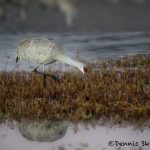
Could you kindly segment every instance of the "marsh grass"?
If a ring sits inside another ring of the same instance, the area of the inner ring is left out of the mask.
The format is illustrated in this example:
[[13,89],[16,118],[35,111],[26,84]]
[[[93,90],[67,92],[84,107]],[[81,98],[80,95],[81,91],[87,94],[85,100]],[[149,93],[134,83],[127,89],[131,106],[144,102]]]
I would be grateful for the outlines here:
[[[35,73],[21,72],[10,72],[0,71],[0,120],[12,119],[19,120],[23,118],[32,119],[54,119],[52,120],[65,119],[75,121],[82,121],[94,119],[98,119],[102,117],[114,118],[118,122],[125,120],[133,122],[141,119],[145,120],[150,117],[150,55],[142,55],[130,56],[114,60],[99,60],[95,63],[88,64],[88,71],[87,75],[83,75],[82,73],[78,72],[66,72],[62,73],[57,71],[53,71],[49,70],[48,73],[53,74],[60,80],[60,84],[51,78],[47,78],[47,88],[43,88],[43,77]],[[121,68],[118,72],[117,68]]]

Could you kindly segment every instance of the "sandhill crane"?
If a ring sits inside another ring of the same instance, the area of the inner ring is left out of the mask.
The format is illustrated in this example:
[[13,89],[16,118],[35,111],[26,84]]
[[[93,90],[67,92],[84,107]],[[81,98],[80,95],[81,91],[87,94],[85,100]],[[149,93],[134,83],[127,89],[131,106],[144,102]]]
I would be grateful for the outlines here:
[[30,38],[32,39],[27,39],[21,42],[17,48],[16,55],[16,63],[20,60],[24,60],[33,62],[38,64],[38,65],[34,70],[36,73],[39,66],[43,65],[44,84],[45,82],[45,77],[46,79],[45,70],[45,65],[51,64],[55,62],[56,61],[60,61],[64,63],[72,65],[76,67],[83,73],[87,72],[87,69],[85,64],[74,60],[67,56],[64,52],[65,49],[62,43],[58,42],[59,41],[50,40],[46,38]]

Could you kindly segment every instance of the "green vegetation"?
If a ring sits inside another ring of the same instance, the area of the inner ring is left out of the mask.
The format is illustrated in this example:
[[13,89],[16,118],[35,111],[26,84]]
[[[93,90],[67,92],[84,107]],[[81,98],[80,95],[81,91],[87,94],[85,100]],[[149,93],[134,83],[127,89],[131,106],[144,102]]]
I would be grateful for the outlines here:
[[78,72],[68,72],[62,73],[49,70],[48,73],[53,74],[58,78],[59,78],[60,82],[58,82],[47,76],[47,88],[43,88],[43,77],[40,75],[35,73],[19,72],[0,72],[0,120],[12,119],[19,120],[23,118],[30,119],[52,119],[56,120],[65,119],[73,121],[84,121],[94,119],[99,119],[102,117],[110,118],[110,117],[119,122],[126,120],[130,122],[137,121],[141,119],[146,120],[150,117],[150,55],[142,55],[130,56],[114,60],[99,60],[95,63],[88,64],[88,71],[87,75],[83,75],[82,73]]

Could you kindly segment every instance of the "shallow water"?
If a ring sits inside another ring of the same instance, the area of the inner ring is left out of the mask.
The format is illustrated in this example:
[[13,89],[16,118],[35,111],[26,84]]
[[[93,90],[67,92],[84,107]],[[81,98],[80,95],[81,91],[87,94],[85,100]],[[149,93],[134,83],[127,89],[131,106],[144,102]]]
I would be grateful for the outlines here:
[[[24,150],[28,149],[37,150],[87,150],[149,150],[150,148],[150,130],[145,128],[143,131],[136,129],[135,130],[133,126],[124,127],[114,126],[112,127],[96,125],[95,127],[89,126],[91,125],[86,126],[82,124],[78,124],[77,126],[72,125],[74,124],[69,124],[67,131],[63,136],[62,138],[55,139],[55,141],[43,142],[39,142],[30,140],[22,136],[16,125],[5,124],[1,125],[0,126],[0,150],[10,150],[8,149],[15,150]],[[128,143],[129,144],[130,142],[130,145],[124,145]]]
[[[68,33],[64,34],[44,33],[33,33],[29,32],[31,33],[23,33],[11,35],[8,34],[0,35],[0,70],[6,70],[6,71],[15,69],[16,64],[15,61],[15,50],[19,42],[24,39],[31,37],[46,37],[50,39],[54,39],[62,42],[64,45],[66,49],[66,53],[73,58],[79,57],[81,59],[85,59],[91,61],[95,60],[98,58],[114,57],[118,57],[127,55],[131,55],[143,53],[150,53],[150,32],[131,32],[109,33],[96,33],[88,34],[84,33],[80,34],[72,34]],[[22,70],[32,70],[35,66],[36,65],[28,62],[20,62],[19,65],[19,69]],[[59,66],[61,65],[55,65],[55,64],[51,66]],[[67,66],[65,69],[68,68]],[[18,65],[17,68],[18,70]]]
[[[15,50],[19,42],[24,39],[31,37],[48,37],[49,39],[53,39],[58,40],[63,42],[66,49],[66,53],[70,56],[75,59],[94,61],[98,58],[121,57],[127,55],[141,54],[146,53],[150,53],[150,32],[126,32],[122,33],[109,33],[75,34],[69,34],[37,33],[23,33],[12,35],[7,34],[3,35],[0,35],[0,70],[5,70],[7,71],[16,69],[29,71],[34,69],[35,64],[27,62],[19,62],[19,67],[15,62]],[[148,128],[144,128],[142,132],[139,128],[135,130],[133,126],[122,127],[114,126],[111,128],[106,126],[102,126],[96,125],[95,128],[89,126],[87,130],[82,124],[78,124],[78,130],[75,134],[75,129],[73,125],[69,124],[69,126],[65,129],[64,134],[58,137],[48,138],[54,140],[47,142],[36,142],[37,138],[34,136],[35,141],[29,141],[33,138],[27,138],[25,133],[19,133],[22,132],[19,127],[19,130],[16,125],[11,126],[6,124],[0,124],[0,150],[23,150],[27,149],[38,150],[95,150],[142,150],[150,150],[150,131]],[[120,146],[116,144],[109,146],[108,141],[117,141],[121,143],[123,142],[127,143],[130,142],[132,146]],[[71,68],[67,66],[61,65],[56,63],[51,67],[65,70]],[[149,144],[143,146],[143,141]],[[75,69],[72,66],[71,69]]]

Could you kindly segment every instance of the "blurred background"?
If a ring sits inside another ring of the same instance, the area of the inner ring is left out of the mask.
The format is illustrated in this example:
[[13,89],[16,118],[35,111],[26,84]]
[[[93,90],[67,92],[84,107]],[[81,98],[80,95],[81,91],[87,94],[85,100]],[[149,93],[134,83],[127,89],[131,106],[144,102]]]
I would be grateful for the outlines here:
[[24,32],[28,31],[39,32],[98,32],[96,31],[104,32],[108,32],[139,31],[148,31],[150,28],[150,0],[31,0],[0,0],[0,33],[5,33]]
[[[100,58],[114,58],[129,55],[150,53],[150,0],[0,0],[0,70],[10,70],[14,69],[16,65],[15,58],[15,51],[17,46],[22,40],[35,37],[47,37],[45,38],[61,41],[66,49],[66,54],[75,59],[82,60],[94,61]],[[31,63],[19,62],[19,69],[32,71],[35,66]],[[55,66],[54,62],[54,68],[61,68]],[[65,69],[61,69],[66,71],[66,66]],[[51,68],[53,65],[50,65]]]

